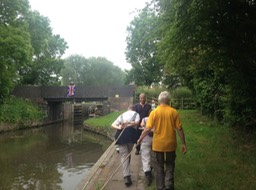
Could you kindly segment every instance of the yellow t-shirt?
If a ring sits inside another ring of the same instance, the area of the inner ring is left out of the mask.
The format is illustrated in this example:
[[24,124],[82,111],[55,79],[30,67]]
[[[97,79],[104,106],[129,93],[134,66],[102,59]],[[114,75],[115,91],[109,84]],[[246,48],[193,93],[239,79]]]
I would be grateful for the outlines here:
[[148,120],[146,124],[146,127],[151,129],[154,128],[154,133],[152,145],[152,150],[155,151],[164,152],[168,152],[175,151],[177,146],[176,133],[176,129],[181,129],[182,127],[177,110],[173,108],[168,105],[160,105],[150,113]]

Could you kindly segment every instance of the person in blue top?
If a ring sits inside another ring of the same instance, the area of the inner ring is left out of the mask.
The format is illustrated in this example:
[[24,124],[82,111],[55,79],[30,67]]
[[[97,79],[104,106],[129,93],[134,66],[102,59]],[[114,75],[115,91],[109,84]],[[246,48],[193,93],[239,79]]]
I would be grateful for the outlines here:
[[[146,102],[146,95],[143,93],[142,92],[139,96],[139,100],[140,102],[135,104],[133,107],[133,110],[138,113],[139,113],[140,119],[139,126],[138,124],[137,131],[137,138],[138,140],[141,134],[143,129],[140,127],[142,119],[149,116],[149,114],[152,108],[151,109],[151,105]],[[136,148],[135,156],[136,155],[140,154],[140,145],[137,145]]]

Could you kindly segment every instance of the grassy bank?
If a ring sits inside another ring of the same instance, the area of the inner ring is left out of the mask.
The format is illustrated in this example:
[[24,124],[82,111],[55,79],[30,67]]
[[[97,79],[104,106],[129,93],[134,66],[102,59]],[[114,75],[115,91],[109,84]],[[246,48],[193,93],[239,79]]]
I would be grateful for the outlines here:
[[116,131],[110,127],[112,126],[111,125],[116,118],[123,112],[122,111],[118,112],[113,112],[107,115],[102,117],[98,117],[90,118],[83,122],[85,126],[90,126],[90,129],[96,131],[94,132],[98,132],[106,134],[111,137]]
[[[221,126],[214,124],[204,117],[195,111],[179,111],[186,137],[188,151],[186,155],[181,155],[180,146],[178,146],[175,172],[175,186],[176,190],[198,190],[196,189],[205,190],[225,190],[235,189],[233,190],[255,189],[256,185],[256,142],[254,134],[246,134],[241,131],[239,132],[227,127]],[[147,190],[152,190],[156,188],[151,187]]]
[[177,155],[175,175],[175,183],[176,189],[192,189],[190,190],[199,189],[211,190],[236,189],[234,190],[243,189],[255,189],[256,185],[256,146],[255,134],[247,134],[241,131],[236,131],[233,129],[227,127],[215,125],[210,122],[195,111],[179,111],[185,132],[187,141],[188,151],[186,155],[181,155],[180,150],[177,151]]
[[0,123],[5,123],[21,125],[21,126],[33,123],[34,122],[40,121],[45,117],[45,113],[30,101],[19,98],[13,97],[9,97],[4,100],[0,105]]

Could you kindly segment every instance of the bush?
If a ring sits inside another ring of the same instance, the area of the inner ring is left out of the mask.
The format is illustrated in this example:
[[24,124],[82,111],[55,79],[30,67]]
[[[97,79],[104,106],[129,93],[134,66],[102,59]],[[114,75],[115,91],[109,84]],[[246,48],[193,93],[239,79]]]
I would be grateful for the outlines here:
[[175,89],[171,94],[172,98],[175,99],[188,98],[192,98],[192,91],[186,87],[179,87]]
[[25,123],[33,121],[37,121],[43,119],[45,115],[45,113],[36,106],[30,101],[21,99],[22,98],[11,97],[6,99],[5,99],[1,105],[0,110],[0,122],[15,123]]
[[192,91],[186,87],[177,87],[171,94],[171,105],[177,109],[194,109],[196,106],[195,102],[193,98]]
[[156,102],[158,99],[158,97],[161,92],[167,90],[166,88],[159,86],[149,87],[143,86],[139,86],[138,88],[137,86],[135,97],[135,102],[139,102],[139,95],[142,93],[144,93],[146,96],[149,103],[153,98]]

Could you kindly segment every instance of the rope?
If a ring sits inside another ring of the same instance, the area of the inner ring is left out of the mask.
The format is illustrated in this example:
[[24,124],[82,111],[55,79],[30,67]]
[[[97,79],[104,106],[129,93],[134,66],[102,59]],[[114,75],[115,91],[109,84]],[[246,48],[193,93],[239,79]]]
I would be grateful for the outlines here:
[[[120,164],[116,169],[105,183],[101,189],[102,190],[103,190],[108,183],[119,169],[122,165],[123,163],[122,161]],[[135,145],[126,157],[125,157],[124,161],[126,161],[129,156],[130,156],[132,151],[133,151],[134,147],[136,147]],[[132,118],[131,120],[134,120],[137,114],[138,113],[135,113]],[[118,136],[118,137],[116,141],[118,140],[122,133]],[[122,132],[127,128],[126,126]],[[123,118],[122,119],[123,121]]]
[[[103,190],[105,187],[113,177],[122,165],[123,163],[122,161],[120,164],[116,169],[105,183],[100,190]],[[127,159],[131,154],[133,150],[136,146],[134,146],[132,150],[130,152],[125,158],[124,161],[128,160]]]
[[[86,183],[83,187],[82,190],[84,190],[87,186],[97,171],[98,171],[99,167],[98,168],[98,169],[94,171],[94,172],[90,177]],[[112,148],[121,136],[125,130],[127,128],[124,128],[119,135],[117,139],[113,142],[109,148],[109,149],[113,149]],[[108,154],[106,154],[105,158],[106,158],[110,151],[109,150]],[[104,160],[103,158],[102,161],[100,164],[101,165]]]

